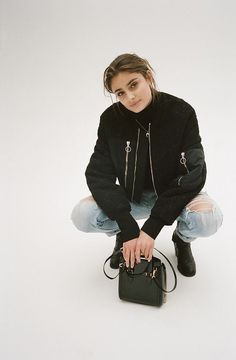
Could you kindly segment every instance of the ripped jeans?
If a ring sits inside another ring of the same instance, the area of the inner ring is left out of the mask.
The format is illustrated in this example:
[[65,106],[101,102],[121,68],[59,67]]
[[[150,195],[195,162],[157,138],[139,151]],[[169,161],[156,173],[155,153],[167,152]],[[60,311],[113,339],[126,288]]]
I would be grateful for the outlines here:
[[[198,237],[208,237],[214,234],[222,224],[223,220],[222,212],[217,204],[205,191],[202,191],[186,205],[176,220],[177,221],[176,232],[181,239],[186,242],[190,242],[194,240]],[[108,217],[96,203],[92,196],[88,196],[80,201],[74,208],[71,214],[71,219],[78,230],[85,232],[98,232],[107,234],[107,236],[113,236],[120,232],[117,222],[108,218]],[[149,217],[151,210],[154,205],[157,197],[153,191],[145,190],[142,195],[140,203],[130,203],[131,207],[131,215],[137,220],[145,219]]]

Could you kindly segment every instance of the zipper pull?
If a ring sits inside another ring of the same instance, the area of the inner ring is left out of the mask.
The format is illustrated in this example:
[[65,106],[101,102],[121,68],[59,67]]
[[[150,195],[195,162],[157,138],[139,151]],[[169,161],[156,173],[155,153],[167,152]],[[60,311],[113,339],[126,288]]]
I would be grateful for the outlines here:
[[189,174],[189,172],[188,168],[186,164],[185,152],[182,152],[181,155],[180,164],[181,162],[182,166],[183,164],[186,169],[188,174]]
[[180,163],[184,165],[185,167],[186,163],[185,152],[182,152],[181,155]]
[[146,137],[149,138],[150,134],[150,129],[151,123],[149,123],[148,132],[146,133]]
[[130,142],[131,141],[126,141],[126,145],[125,150],[127,153],[131,151]]

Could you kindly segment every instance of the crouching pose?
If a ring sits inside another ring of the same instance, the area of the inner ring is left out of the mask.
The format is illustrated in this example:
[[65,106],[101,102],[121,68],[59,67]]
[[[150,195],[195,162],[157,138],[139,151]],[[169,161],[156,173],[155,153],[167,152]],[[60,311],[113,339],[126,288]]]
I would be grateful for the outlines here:
[[[153,253],[154,242],[164,225],[172,225],[176,219],[176,227],[172,236],[179,271],[186,276],[194,276],[196,272],[196,265],[191,249],[191,242],[198,237],[208,237],[215,233],[222,223],[223,218],[222,213],[216,202],[203,189],[206,179],[206,166],[196,113],[191,105],[179,97],[157,90],[152,68],[148,61],[134,54],[121,54],[104,71],[104,87],[111,94],[115,94],[117,101],[110,106],[101,114],[95,147],[85,172],[87,182],[91,195],[81,200],[73,209],[71,219],[78,229],[85,232],[100,232],[116,237],[115,247],[110,262],[111,268],[119,268],[119,257],[114,252],[123,246],[123,255],[127,265],[132,267],[139,262],[141,253],[150,261]],[[140,230],[137,220],[146,219]]]

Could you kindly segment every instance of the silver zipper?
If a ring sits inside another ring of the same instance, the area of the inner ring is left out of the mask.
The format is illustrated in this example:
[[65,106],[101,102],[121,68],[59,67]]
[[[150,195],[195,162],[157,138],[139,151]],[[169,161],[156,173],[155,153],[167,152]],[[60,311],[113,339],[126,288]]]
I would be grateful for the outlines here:
[[181,176],[178,180],[178,184],[180,187],[180,182],[183,176]]
[[156,198],[157,196],[158,198],[157,193],[154,181],[153,169],[152,165],[151,152],[151,142],[150,129],[151,123],[149,123],[149,130],[148,134],[149,134],[148,138],[149,144],[149,153],[150,167],[152,180],[153,186],[156,196]]
[[[185,152],[182,152],[181,154],[180,163],[186,168],[187,172],[188,175],[189,173],[189,172],[188,168],[186,164]],[[181,178],[182,180],[183,176],[179,176],[181,177],[178,179],[178,186],[180,186]]]
[[181,162],[182,166],[183,164],[186,169],[188,174],[189,174],[189,172],[188,168],[186,164],[185,152],[183,152],[181,153],[180,164]]
[[137,157],[139,142],[140,132],[140,128],[138,128],[138,134],[136,148],[135,157],[135,161],[134,174],[133,181],[132,194],[131,201],[133,201],[134,191],[134,189],[136,177],[137,159]]
[[126,145],[125,149],[126,153],[126,158],[125,162],[126,160],[125,173],[125,189],[127,184],[127,180],[128,164],[128,160],[129,152],[131,152],[130,141],[126,141]]

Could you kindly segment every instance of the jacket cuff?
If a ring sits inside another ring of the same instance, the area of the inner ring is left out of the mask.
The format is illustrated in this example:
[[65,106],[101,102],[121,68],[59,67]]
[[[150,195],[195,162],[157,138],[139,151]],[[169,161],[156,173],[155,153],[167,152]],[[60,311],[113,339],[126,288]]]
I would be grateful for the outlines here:
[[116,217],[116,219],[115,219],[121,231],[120,236],[121,241],[124,242],[131,240],[138,237],[140,232],[140,230],[138,224],[129,212],[125,212]]
[[160,218],[153,218],[150,216],[143,225],[141,229],[143,231],[155,240],[155,239],[160,232],[162,228],[163,228],[165,224],[164,223]]

